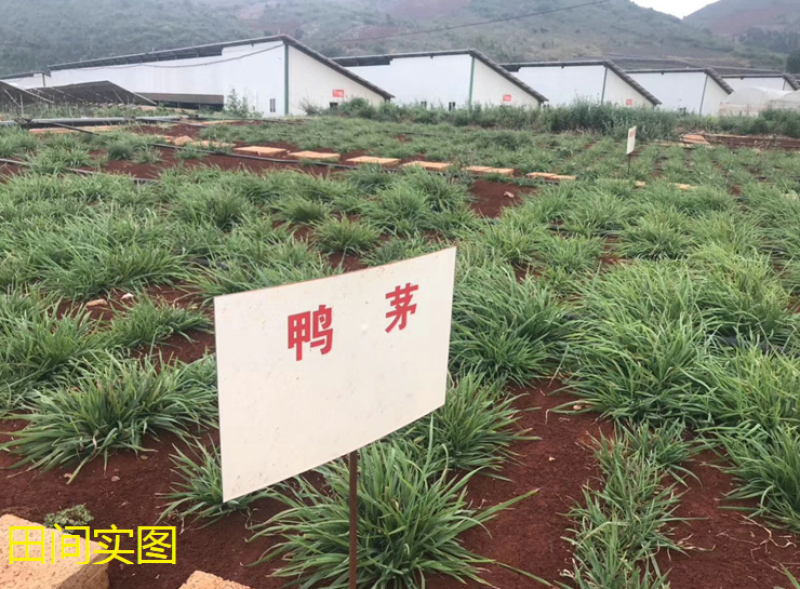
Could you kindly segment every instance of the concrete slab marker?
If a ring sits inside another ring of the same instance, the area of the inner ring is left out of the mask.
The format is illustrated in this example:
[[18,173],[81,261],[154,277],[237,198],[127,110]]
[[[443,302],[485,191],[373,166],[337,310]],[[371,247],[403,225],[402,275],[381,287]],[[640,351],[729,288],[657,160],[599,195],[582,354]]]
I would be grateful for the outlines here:
[[179,589],[249,589],[249,587],[231,581],[227,581],[213,575],[199,571],[195,571],[189,578]]
[[288,150],[284,148],[271,147],[265,146],[247,146],[245,147],[240,147],[233,149],[236,152],[255,155],[265,157],[270,157],[283,156],[287,154]]
[[391,166],[395,166],[399,164],[400,160],[396,158],[386,158],[367,156],[363,156],[350,159],[346,161],[347,164],[356,165],[370,165]]
[[[104,548],[96,542],[88,542],[89,555],[87,559],[87,542],[83,539],[75,541],[70,538],[71,534],[59,532],[11,515],[0,516],[0,583],[0,587],[24,589],[109,589],[108,564],[94,564],[107,558],[107,554],[95,552]],[[25,558],[27,549],[27,558],[42,560],[20,562],[15,559]],[[67,555],[77,552],[76,556],[63,558],[61,547]]]
[[180,136],[178,137],[167,137],[166,142],[176,146],[184,146],[194,141],[193,137],[187,136]]
[[420,167],[428,171],[434,171],[438,172],[446,170],[452,167],[452,163],[446,162],[436,162],[418,161],[414,161],[402,165],[401,167],[405,168],[416,167]]
[[475,174],[488,175],[493,174],[491,175],[513,176],[516,170],[509,168],[498,168],[483,166],[471,166],[464,169],[467,171]]
[[328,153],[309,151],[301,151],[297,152],[289,153],[289,157],[294,159],[301,160],[335,161],[339,160],[341,156],[337,153]]
[[577,179],[575,176],[567,175],[561,175],[552,173],[534,172],[526,175],[528,178],[535,179],[541,179],[547,181],[559,182],[562,181],[573,181]]

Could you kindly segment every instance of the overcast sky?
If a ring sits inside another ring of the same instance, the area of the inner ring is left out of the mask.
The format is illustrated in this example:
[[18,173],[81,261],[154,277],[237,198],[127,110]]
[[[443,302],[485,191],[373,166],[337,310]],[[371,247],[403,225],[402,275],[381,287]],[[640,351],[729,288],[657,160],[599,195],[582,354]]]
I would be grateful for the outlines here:
[[707,5],[712,3],[717,0],[633,0],[635,3],[645,7],[651,8],[680,17],[683,17],[692,13]]

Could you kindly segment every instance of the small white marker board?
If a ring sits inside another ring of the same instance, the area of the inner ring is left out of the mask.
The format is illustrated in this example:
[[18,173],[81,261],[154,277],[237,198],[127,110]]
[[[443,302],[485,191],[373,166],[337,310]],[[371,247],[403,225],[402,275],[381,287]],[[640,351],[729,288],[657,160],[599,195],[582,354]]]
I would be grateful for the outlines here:
[[627,150],[626,155],[630,156],[634,153],[636,148],[637,127],[635,126],[628,130]]
[[441,407],[445,402],[455,268],[456,248],[376,268],[313,281],[218,297],[214,300],[218,374],[223,491],[225,501],[259,490],[321,465],[375,441]]

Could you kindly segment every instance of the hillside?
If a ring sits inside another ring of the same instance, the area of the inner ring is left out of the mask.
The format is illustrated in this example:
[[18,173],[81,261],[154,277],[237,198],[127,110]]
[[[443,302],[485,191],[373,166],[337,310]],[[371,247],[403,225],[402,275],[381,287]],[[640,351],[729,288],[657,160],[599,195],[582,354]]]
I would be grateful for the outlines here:
[[712,36],[673,17],[640,7],[628,0],[611,0],[607,3],[543,16],[515,19],[490,25],[415,35],[407,34],[435,27],[449,27],[579,4],[587,0],[180,0],[27,0],[0,0],[0,73],[40,68],[54,63],[275,33],[288,33],[328,55],[430,50],[475,47],[500,60],[567,58],[616,54],[687,58],[715,64],[772,66],[778,62],[764,51],[742,50],[729,40]]
[[789,53],[800,49],[800,0],[720,0],[687,17],[684,21],[694,26],[706,28],[716,34],[741,43],[780,53]]

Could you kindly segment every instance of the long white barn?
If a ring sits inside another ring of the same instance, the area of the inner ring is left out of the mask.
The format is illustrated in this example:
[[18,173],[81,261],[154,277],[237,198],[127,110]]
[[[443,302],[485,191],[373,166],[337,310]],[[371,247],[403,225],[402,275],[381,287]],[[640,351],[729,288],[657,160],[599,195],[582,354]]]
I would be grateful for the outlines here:
[[709,116],[719,116],[722,106],[733,92],[733,88],[712,69],[698,68],[686,68],[684,69],[668,69],[660,70],[652,69],[628,71],[629,75],[640,84],[651,92],[658,95],[663,104],[663,108],[667,110]]
[[101,59],[51,66],[43,78],[38,74],[13,78],[11,82],[23,88],[60,86],[88,82],[109,81],[152,100],[171,104],[221,106],[233,92],[265,116],[303,115],[307,106],[326,108],[352,98],[362,98],[375,105],[391,99],[391,94],[288,36],[269,37]]
[[473,50],[459,50],[418,53],[409,53],[333,58],[338,64],[392,93],[399,104],[421,104],[433,107],[460,108],[476,105],[492,106],[507,105],[537,108],[548,99],[523,81],[512,76],[498,64],[480,52]]
[[800,84],[791,75],[778,73],[774,74],[752,74],[730,75],[723,74],[722,78],[736,91],[754,87],[763,89],[790,92],[800,90]]
[[654,107],[660,104],[659,99],[635,81],[613,62],[606,60],[594,60],[592,61],[536,62],[505,64],[501,66],[525,83],[543,93],[553,106],[568,106],[578,102],[586,102],[596,104],[608,104],[631,107]]

